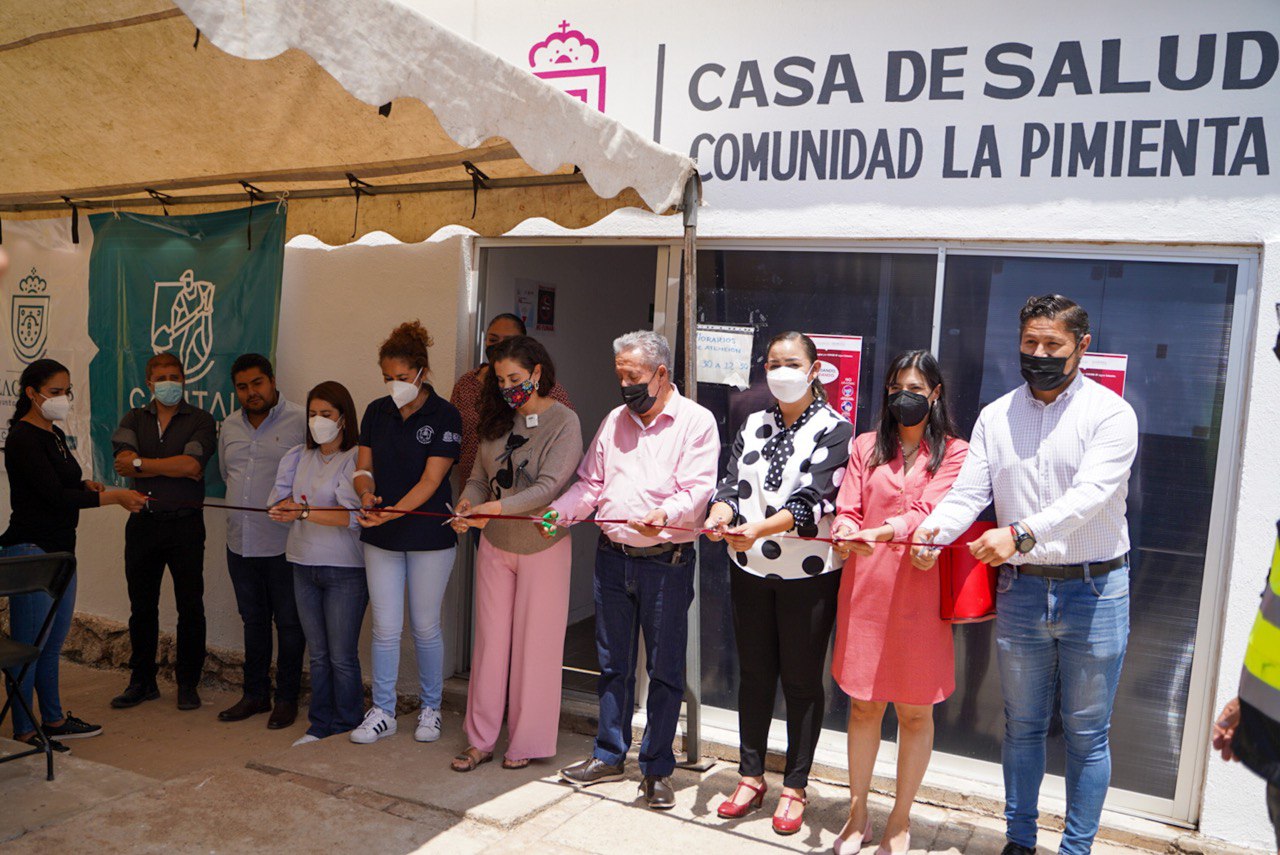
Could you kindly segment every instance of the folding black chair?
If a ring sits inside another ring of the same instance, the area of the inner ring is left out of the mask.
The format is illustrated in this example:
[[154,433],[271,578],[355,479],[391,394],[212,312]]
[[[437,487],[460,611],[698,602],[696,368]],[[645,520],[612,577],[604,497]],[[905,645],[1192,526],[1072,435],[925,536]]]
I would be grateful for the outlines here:
[[0,763],[42,753],[46,755],[48,781],[54,780],[53,753],[50,741],[29,705],[18,689],[29,668],[36,662],[51,630],[55,615],[76,568],[76,558],[70,553],[60,552],[41,555],[0,558],[0,596],[6,596],[42,592],[52,597],[52,606],[41,627],[34,645],[18,642],[0,635],[0,666],[8,696],[0,713],[0,726],[4,721],[15,699],[35,725],[43,745],[39,747],[2,757]]

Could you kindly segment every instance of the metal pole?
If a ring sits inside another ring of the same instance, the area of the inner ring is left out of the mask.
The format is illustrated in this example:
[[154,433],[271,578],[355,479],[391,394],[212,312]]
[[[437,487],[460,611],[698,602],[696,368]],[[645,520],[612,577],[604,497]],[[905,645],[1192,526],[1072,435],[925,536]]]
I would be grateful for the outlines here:
[[[696,239],[697,212],[700,196],[699,176],[695,172],[686,182],[682,204],[684,232],[683,269],[684,393],[690,400],[696,400],[697,392],[696,342],[697,314]],[[689,642],[686,649],[686,672],[685,681],[686,725],[684,737],[685,759],[677,765],[683,768],[704,771],[714,765],[714,761],[704,761],[701,755],[701,731],[700,578],[700,539],[695,539],[695,557],[692,601],[689,619]]]

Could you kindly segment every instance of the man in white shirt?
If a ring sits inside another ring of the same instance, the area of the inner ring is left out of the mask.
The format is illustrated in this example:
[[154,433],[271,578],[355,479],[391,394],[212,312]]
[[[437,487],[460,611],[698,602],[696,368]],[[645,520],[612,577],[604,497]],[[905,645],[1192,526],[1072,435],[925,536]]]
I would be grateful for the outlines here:
[[[975,425],[968,455],[956,484],[915,533],[917,543],[952,543],[994,501],[998,526],[968,545],[973,557],[999,569],[996,639],[1006,716],[1003,762],[1006,796],[1007,843],[1002,855],[1034,855],[1039,791],[1045,768],[1045,743],[1059,680],[1061,687],[1061,711],[1067,747],[1065,827],[1059,852],[1063,855],[1090,853],[1110,779],[1109,724],[1129,631],[1129,539],[1125,508],[1130,470],[1137,450],[1138,428],[1134,411],[1121,397],[1079,373],[1079,362],[1091,343],[1087,314],[1078,304],[1058,294],[1030,298],[1021,311],[1021,370],[1026,383],[983,408]],[[939,550],[919,545],[912,550],[918,566],[931,567]]]

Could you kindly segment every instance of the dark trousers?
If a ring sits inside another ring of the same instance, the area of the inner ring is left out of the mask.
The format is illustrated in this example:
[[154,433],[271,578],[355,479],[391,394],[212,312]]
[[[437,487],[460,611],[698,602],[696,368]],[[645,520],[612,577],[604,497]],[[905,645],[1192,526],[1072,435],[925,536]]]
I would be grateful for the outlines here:
[[203,566],[205,530],[202,513],[173,518],[159,518],[147,513],[132,514],[126,524],[125,571],[131,609],[130,626],[132,682],[152,683],[156,680],[159,624],[158,607],[164,568],[168,566],[173,583],[177,614],[176,679],[180,686],[193,687],[199,683],[206,654],[206,625],[203,602]]
[[644,633],[648,679],[647,722],[639,754],[639,764],[643,775],[670,776],[675,766],[673,743],[683,697],[688,629],[688,610],[693,598],[694,548],[688,545],[679,563],[672,564],[669,556],[633,558],[603,546],[597,552],[594,581],[596,643],[601,674],[598,685],[599,721],[594,756],[611,765],[622,765],[631,743],[639,633]]
[[235,593],[238,610],[244,625],[244,644],[245,656],[243,693],[250,697],[269,700],[271,696],[270,670],[273,650],[273,620],[278,637],[276,700],[296,704],[299,695],[305,640],[295,600],[292,567],[283,554],[269,557],[243,557],[227,549],[228,569]]
[[739,661],[739,685],[740,775],[756,777],[764,774],[768,732],[773,715],[777,687],[780,679],[786,708],[787,746],[783,786],[799,789],[806,786],[820,732],[825,708],[824,680],[830,637],[836,616],[840,571],[804,579],[773,579],[758,577],[732,565],[730,572],[734,627]]
[[308,734],[321,738],[352,730],[360,724],[364,714],[364,692],[358,646],[363,621],[369,600],[364,568],[295,565],[293,580],[299,616],[303,624],[310,656],[310,672],[311,693]]

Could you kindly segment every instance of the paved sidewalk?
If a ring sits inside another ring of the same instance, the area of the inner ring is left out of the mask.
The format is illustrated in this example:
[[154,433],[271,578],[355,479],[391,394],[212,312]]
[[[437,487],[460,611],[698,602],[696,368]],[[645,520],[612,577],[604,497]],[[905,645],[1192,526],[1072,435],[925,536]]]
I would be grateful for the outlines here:
[[[57,756],[57,781],[44,782],[42,763],[16,761],[0,768],[0,853],[205,853],[363,851],[383,853],[482,853],[498,852],[687,855],[691,851],[737,853],[828,852],[846,811],[847,789],[815,781],[804,831],[791,837],[778,837],[769,826],[779,782],[772,774],[765,809],[736,823],[719,820],[714,809],[738,778],[731,764],[720,763],[704,773],[676,772],[677,808],[667,812],[650,812],[636,797],[638,771],[632,761],[629,780],[578,791],[557,781],[557,768],[588,753],[591,738],[567,732],[561,735],[559,756],[518,771],[502,770],[496,760],[464,775],[449,770],[449,759],[465,745],[459,714],[445,713],[442,741],[423,745],[412,740],[414,716],[401,716],[397,735],[370,746],[353,745],[344,736],[290,749],[302,725],[282,733],[265,730],[265,715],[235,725],[216,722],[216,712],[235,698],[205,691],[206,706],[196,714],[176,711],[170,686],[163,699],[129,711],[111,711],[105,706],[120,676],[69,665],[65,679],[69,708],[108,727],[105,736],[71,743],[73,754]],[[994,817],[918,804],[914,817],[912,853],[998,853],[1003,845],[1003,823]],[[873,795],[873,820],[882,829],[890,800]],[[1134,854],[1137,850],[1100,842],[1093,850],[1100,855]],[[1058,836],[1046,831],[1041,836],[1042,852],[1055,850]],[[1165,851],[1229,851],[1191,847]]]

